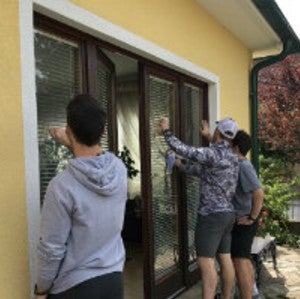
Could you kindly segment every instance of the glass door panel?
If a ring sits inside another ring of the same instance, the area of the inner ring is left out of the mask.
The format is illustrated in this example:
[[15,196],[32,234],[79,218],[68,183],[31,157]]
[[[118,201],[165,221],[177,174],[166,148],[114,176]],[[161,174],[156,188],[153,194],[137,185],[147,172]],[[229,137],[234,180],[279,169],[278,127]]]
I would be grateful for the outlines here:
[[104,149],[108,150],[108,149],[112,150],[114,143],[115,130],[112,128],[116,128],[115,119],[115,102],[114,96],[115,82],[115,71],[113,63],[104,55],[100,49],[98,49],[97,54],[97,61],[96,84],[96,99],[100,101],[107,112],[107,119],[108,117],[107,126],[107,130],[106,134],[102,137],[101,141],[101,145]]
[[177,196],[174,182],[171,170],[168,169],[166,163],[166,156],[168,153],[168,147],[163,137],[156,134],[157,123],[162,116],[168,117],[172,119],[172,111],[174,110],[175,96],[175,90],[174,83],[151,75],[149,80],[150,102],[150,124],[151,148],[151,166],[152,188],[152,200],[154,231],[154,266],[155,280],[158,280],[176,269],[177,266],[173,256],[174,246],[178,244],[178,219]]
[[50,126],[66,126],[66,107],[70,99],[81,90],[81,73],[79,60],[80,52],[78,44],[51,34],[36,30],[34,38],[36,78],[36,93],[37,101],[38,123],[39,156],[40,166],[40,186],[41,202],[44,196],[46,188],[50,180],[58,173],[63,170],[68,160],[72,156],[67,148],[53,141],[48,132]]
[[167,168],[166,158],[170,151],[163,137],[157,134],[157,125],[161,117],[168,117],[171,124],[175,124],[175,109],[178,99],[179,82],[174,76],[170,76],[155,69],[144,67],[142,72],[143,76],[142,82],[144,99],[141,103],[140,123],[141,153],[143,158],[141,162],[142,176],[142,192],[145,203],[143,214],[144,235],[143,242],[145,251],[144,266],[145,298],[150,299],[164,299],[173,295],[183,288],[183,267],[178,258],[178,249],[180,245],[180,232],[178,194],[178,184],[177,171]]
[[[184,135],[185,142],[190,145],[197,146],[197,147],[202,145],[202,140],[200,133],[201,122],[203,118],[203,89],[189,84],[185,83],[183,88],[184,96],[184,124],[186,129]],[[199,178],[190,175],[186,175],[186,189],[187,211],[187,235],[188,243],[187,241],[188,251],[188,270],[191,272],[197,269],[195,248],[194,243],[194,234],[197,217],[197,211],[199,202],[200,186]]]

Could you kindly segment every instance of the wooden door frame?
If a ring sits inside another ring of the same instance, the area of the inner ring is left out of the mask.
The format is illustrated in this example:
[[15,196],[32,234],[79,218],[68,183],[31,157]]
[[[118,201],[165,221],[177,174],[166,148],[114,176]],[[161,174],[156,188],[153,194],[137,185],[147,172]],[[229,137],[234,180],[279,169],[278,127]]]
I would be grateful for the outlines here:
[[[145,299],[155,299],[166,298],[175,293],[184,289],[184,283],[182,269],[175,270],[168,275],[159,280],[157,284],[155,281],[154,268],[154,233],[152,206],[152,187],[149,183],[151,179],[151,156],[149,150],[151,146],[149,137],[150,135],[149,120],[150,110],[147,91],[149,89],[147,77],[151,74],[170,81],[174,83],[175,87],[175,100],[172,119],[178,119],[178,110],[179,95],[178,76],[156,67],[151,64],[140,63],[139,67],[140,81],[140,92],[141,96],[140,111],[140,136],[142,136],[140,146],[143,159],[141,164],[142,196],[144,200],[143,223],[143,238],[144,260],[144,291]],[[181,224],[178,222],[178,232],[179,244],[181,244]],[[179,123],[174,121],[174,131],[178,132]],[[171,289],[178,285],[182,285],[177,289],[170,292]],[[178,201],[179,210],[180,208],[180,201]],[[169,279],[173,276],[172,280]]]
[[[158,75],[164,74],[164,77],[177,78],[178,82],[182,81],[187,82],[195,82],[196,85],[202,84],[206,86],[206,94],[204,104],[207,104],[204,110],[208,115],[208,107],[207,95],[208,85],[174,70],[157,64],[147,59],[104,41],[95,38],[83,32],[67,26],[35,12],[34,22],[35,26],[45,31],[59,36],[64,37],[79,43],[80,45],[81,60],[86,62],[82,63],[81,70],[83,93],[95,93],[95,83],[91,76],[93,64],[95,60],[91,58],[87,61],[87,57],[96,57],[96,52],[94,47],[103,48],[112,51],[116,51],[135,59],[139,62],[140,90],[140,119],[146,120],[149,115],[149,104],[145,100],[145,91],[142,83],[144,79],[143,68],[146,66]],[[154,265],[154,257],[153,252],[154,242],[152,219],[151,203],[145,201],[144,203],[147,214],[143,212],[143,240],[144,258],[145,262],[144,267],[144,281],[145,299],[149,299],[156,298],[155,287],[155,277],[150,265]],[[141,159],[146,162],[141,164],[141,173],[142,199],[150,198],[152,193],[151,187],[147,182],[151,170],[150,163],[150,154],[146,152],[150,147],[149,140],[143,137],[140,142],[141,154]],[[187,270],[186,258],[188,249],[187,246],[186,224],[183,223],[186,218],[186,198],[182,196],[183,200],[178,201],[181,215],[179,219],[179,238],[180,264]],[[174,132],[179,138],[183,136],[184,128],[179,125],[183,122],[181,110],[182,103],[178,103],[181,96],[181,85],[179,83],[175,103],[176,122],[174,124]],[[117,150],[117,127],[112,119],[113,142],[112,143],[113,151]],[[149,127],[143,128],[140,124],[140,136],[144,135],[149,136]],[[187,288],[192,285],[185,272],[183,276],[184,278],[184,284]],[[164,297],[167,291],[164,289],[158,292],[158,296]],[[183,187],[179,194],[183,195]],[[183,179],[179,179],[179,186]],[[113,112],[114,121],[116,116]]]
[[[188,236],[188,228],[187,223],[188,219],[187,212],[187,205],[188,205],[186,192],[187,188],[185,175],[181,175],[179,178],[180,182],[180,188],[179,192],[182,199],[182,216],[181,220],[182,226],[181,228],[183,233],[183,242],[179,248],[181,251],[182,256],[182,261],[181,261],[184,266],[184,272],[185,284],[187,289],[189,288],[200,280],[198,267],[190,273],[189,268],[189,259]],[[189,84],[202,89],[203,91],[203,113],[202,118],[209,121],[208,92],[208,87],[205,83],[195,79],[186,76],[182,76],[180,82],[180,89],[181,99],[184,99],[184,84]],[[180,117],[180,121],[181,125],[179,128],[179,132],[180,136],[184,141],[185,137],[186,128],[185,125],[185,119],[184,106],[185,104],[183,100],[179,103]],[[206,138],[202,137],[202,146],[209,146],[209,142]]]

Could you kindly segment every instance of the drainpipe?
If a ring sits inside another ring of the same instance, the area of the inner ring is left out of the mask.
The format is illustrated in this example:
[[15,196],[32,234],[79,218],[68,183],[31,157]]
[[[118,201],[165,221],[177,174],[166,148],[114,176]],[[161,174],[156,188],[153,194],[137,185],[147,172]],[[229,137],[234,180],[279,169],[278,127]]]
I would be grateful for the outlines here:
[[274,56],[268,57],[256,64],[253,68],[251,72],[251,80],[250,84],[251,118],[252,148],[252,162],[256,170],[259,174],[259,151],[258,128],[258,97],[257,93],[258,79],[258,74],[261,69],[283,60],[287,56],[293,53],[300,52],[300,43],[298,38],[291,27],[274,0],[269,0],[265,1],[259,0],[251,0],[254,4],[280,38],[283,44],[283,49],[281,53]]

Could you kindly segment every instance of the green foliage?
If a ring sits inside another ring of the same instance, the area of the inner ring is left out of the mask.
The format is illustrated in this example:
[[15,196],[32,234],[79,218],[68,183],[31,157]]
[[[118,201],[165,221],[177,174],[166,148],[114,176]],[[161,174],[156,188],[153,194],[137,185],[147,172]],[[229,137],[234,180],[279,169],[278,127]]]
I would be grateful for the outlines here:
[[43,199],[46,191],[47,186],[50,180],[59,173],[63,171],[67,164],[69,159],[73,158],[73,154],[64,146],[56,142],[48,135],[39,145],[40,161],[40,179],[41,185],[40,194],[40,198]]
[[293,174],[293,163],[300,162],[300,145],[299,141],[300,127],[300,55],[297,53],[288,56],[281,61],[264,68],[259,72],[258,85],[258,90],[259,110],[258,108],[260,151],[262,155],[260,160],[261,178],[266,194],[263,215],[261,225],[259,229],[259,234],[263,235],[268,232],[275,237],[279,243],[291,245],[295,245],[298,237],[290,233],[287,227],[288,220],[287,215],[290,199],[300,198],[300,196],[295,194],[297,187],[300,182],[299,175]]
[[53,169],[55,175],[59,173],[64,170],[68,162],[72,157],[73,159],[73,153],[66,147],[53,140],[49,135],[44,141],[44,142],[39,145],[39,150],[41,155],[43,156],[44,160],[47,159],[50,161],[46,161],[50,164],[56,165],[56,168]]
[[300,176],[295,175],[292,170],[292,165],[289,161],[282,158],[271,156],[268,157],[260,155],[260,159],[261,181],[265,191],[265,199],[262,213],[262,217],[260,220],[260,225],[258,231],[258,236],[264,236],[268,233],[276,238],[278,243],[292,246],[296,246],[298,244],[300,237],[296,235],[291,234],[288,228],[288,220],[287,213],[289,208],[289,204],[292,199],[296,198],[295,186],[299,186],[300,180]]
[[129,150],[126,146],[124,146],[122,151],[118,153],[118,157],[123,161],[127,169],[128,177],[129,178],[131,179],[137,176],[139,172],[140,171],[135,168],[134,167],[135,162],[132,158],[131,154]]

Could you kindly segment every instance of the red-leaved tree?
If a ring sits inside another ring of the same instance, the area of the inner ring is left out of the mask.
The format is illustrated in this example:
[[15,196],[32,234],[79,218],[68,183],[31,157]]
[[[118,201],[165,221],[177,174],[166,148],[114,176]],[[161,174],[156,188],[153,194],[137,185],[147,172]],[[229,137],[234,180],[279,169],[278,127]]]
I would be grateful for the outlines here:
[[300,54],[291,54],[282,61],[261,70],[258,77],[258,95],[259,107],[258,111],[259,131],[259,139],[272,151],[278,151],[286,153],[294,162],[300,160]]

